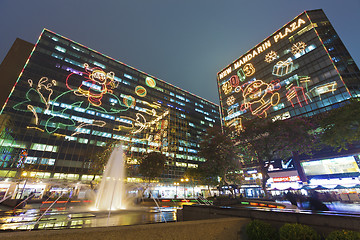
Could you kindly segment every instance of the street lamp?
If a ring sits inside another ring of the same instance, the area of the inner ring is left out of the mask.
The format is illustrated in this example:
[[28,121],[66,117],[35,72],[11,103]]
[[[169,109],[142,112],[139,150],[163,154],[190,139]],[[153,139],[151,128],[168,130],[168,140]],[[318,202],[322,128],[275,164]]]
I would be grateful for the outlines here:
[[176,193],[175,198],[177,198],[177,186],[179,186],[179,183],[178,182],[174,182],[174,184],[176,187]]
[[186,199],[185,190],[185,186],[185,182],[188,182],[190,180],[187,178],[182,178],[181,181],[182,182],[184,183],[183,185],[184,191],[184,199]]

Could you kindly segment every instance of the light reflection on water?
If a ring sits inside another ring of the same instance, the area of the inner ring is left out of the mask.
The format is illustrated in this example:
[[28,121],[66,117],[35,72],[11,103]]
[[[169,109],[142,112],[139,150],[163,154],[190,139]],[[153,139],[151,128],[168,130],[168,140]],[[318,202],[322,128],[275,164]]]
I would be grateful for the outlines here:
[[53,209],[45,214],[37,224],[35,224],[36,222],[44,212],[44,210],[40,211],[39,209],[24,209],[12,211],[6,211],[0,212],[0,230],[22,230],[45,229],[59,229],[72,228],[95,227],[131,225],[177,221],[176,220],[176,213],[177,207],[161,207],[160,209],[152,207],[143,207],[138,209],[112,211],[109,218],[109,211],[93,212],[83,209],[80,212],[80,209],[65,208]]

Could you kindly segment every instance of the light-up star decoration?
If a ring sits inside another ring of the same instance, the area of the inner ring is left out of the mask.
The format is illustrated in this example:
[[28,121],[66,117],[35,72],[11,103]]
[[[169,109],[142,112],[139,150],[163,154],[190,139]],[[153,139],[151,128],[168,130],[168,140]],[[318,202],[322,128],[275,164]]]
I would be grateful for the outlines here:
[[291,50],[292,54],[295,55],[302,52],[303,51],[304,51],[307,45],[304,42],[300,41],[302,42],[298,42],[292,45]]
[[279,57],[277,53],[275,51],[271,51],[265,55],[265,62],[271,63],[273,61]]

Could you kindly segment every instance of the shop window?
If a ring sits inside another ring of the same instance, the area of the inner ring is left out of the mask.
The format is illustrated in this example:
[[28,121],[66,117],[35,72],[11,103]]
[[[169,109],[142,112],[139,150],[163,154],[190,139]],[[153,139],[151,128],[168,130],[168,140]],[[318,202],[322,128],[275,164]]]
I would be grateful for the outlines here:
[[61,60],[63,59],[63,56],[55,53],[52,53],[51,56]]

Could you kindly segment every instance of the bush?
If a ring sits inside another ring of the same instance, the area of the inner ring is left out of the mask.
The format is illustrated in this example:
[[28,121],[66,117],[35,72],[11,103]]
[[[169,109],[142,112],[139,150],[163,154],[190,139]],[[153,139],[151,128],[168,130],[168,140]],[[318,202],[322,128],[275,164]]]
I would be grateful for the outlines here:
[[360,240],[360,232],[351,231],[347,230],[340,230],[338,231],[334,231],[329,234],[326,238],[326,240]]
[[279,239],[277,230],[269,224],[259,220],[253,220],[248,224],[246,228],[246,232],[250,240],[265,240],[263,239],[270,240],[277,240]]
[[319,240],[320,238],[319,234],[312,228],[306,225],[298,224],[291,224],[287,223],[282,226],[279,230],[280,238],[280,240]]

